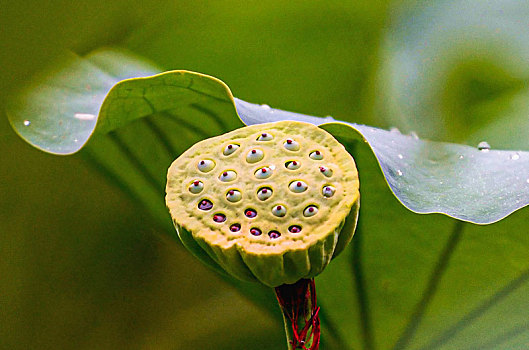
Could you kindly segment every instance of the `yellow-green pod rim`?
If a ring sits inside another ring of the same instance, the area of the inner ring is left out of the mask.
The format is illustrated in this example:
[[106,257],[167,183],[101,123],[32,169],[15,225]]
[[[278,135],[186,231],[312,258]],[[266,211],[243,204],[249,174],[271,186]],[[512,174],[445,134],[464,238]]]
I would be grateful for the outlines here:
[[[211,267],[224,271],[240,279],[259,281],[271,287],[293,283],[303,278],[312,278],[321,272],[333,257],[341,251],[350,240],[354,232],[359,206],[359,181],[354,159],[331,134],[311,124],[293,121],[280,121],[246,127],[197,143],[177,158],[169,168],[166,201],[179,236],[189,250]],[[196,166],[204,159],[213,160],[214,167],[205,172]],[[248,154],[257,148],[264,154],[259,161],[248,161]],[[284,165],[294,160],[300,164],[297,169],[287,169]],[[239,145],[236,150],[226,156],[225,148],[231,144]],[[230,191],[234,191],[241,196],[237,201],[230,201]],[[189,184],[200,183],[204,190],[196,192]],[[262,201],[262,189],[266,189],[271,196]],[[333,189],[332,195],[324,191],[327,186]],[[287,147],[295,142],[296,147]]]

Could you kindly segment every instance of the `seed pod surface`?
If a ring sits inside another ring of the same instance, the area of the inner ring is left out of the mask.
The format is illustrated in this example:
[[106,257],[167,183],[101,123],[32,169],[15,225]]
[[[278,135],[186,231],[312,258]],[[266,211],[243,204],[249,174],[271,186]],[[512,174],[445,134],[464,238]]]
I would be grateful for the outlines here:
[[[175,160],[168,171],[166,202],[179,236],[185,246],[208,265],[244,280],[257,280],[271,287],[293,283],[303,278],[312,278],[321,272],[333,257],[339,253],[351,239],[355,228],[359,205],[359,180],[353,157],[329,133],[311,124],[291,120],[246,127],[197,143]],[[231,154],[225,151],[228,145],[239,145]],[[248,158],[253,150],[260,150],[260,157]],[[288,168],[284,165],[294,161],[300,166]],[[210,160],[205,172],[203,160]],[[199,192],[194,184],[201,184]]]

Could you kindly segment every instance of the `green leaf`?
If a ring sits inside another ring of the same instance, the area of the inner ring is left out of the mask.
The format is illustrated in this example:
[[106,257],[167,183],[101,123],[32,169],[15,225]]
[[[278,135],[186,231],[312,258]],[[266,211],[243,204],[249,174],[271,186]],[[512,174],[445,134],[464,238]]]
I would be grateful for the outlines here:
[[[529,275],[529,239],[526,234],[527,210],[520,211],[499,223],[483,227],[453,220],[443,215],[416,215],[400,204],[392,193],[409,208],[418,212],[439,212],[465,220],[483,223],[495,221],[527,204],[528,153],[524,152],[492,151],[485,152],[466,146],[434,142],[369,127],[296,114],[234,100],[228,88],[218,80],[196,73],[177,71],[146,78],[126,80],[114,86],[103,101],[94,98],[93,111],[99,111],[98,125],[75,124],[65,129],[56,122],[54,113],[69,109],[69,100],[46,99],[55,95],[47,93],[38,99],[39,89],[26,96],[33,107],[40,105],[44,111],[35,131],[23,134],[33,144],[47,151],[64,154],[78,150],[71,141],[72,132],[92,136],[81,152],[127,192],[139,199],[167,232],[175,235],[163,201],[166,169],[175,157],[196,141],[242,126],[236,112],[248,124],[284,119],[295,119],[320,124],[335,135],[355,157],[359,168],[362,202],[359,227],[351,248],[344,251],[317,280],[326,348],[401,349],[452,349],[514,346],[527,340],[525,309],[529,303],[526,283]],[[244,294],[269,310],[276,310],[271,293],[256,285],[229,280]],[[10,109],[11,123],[17,129],[24,129],[26,99],[15,100]],[[120,66],[110,58],[106,62],[107,71],[118,77]],[[64,96],[87,96],[86,102],[92,95],[85,91],[74,94],[63,84]],[[70,90],[77,91],[83,76],[78,75]],[[59,132],[66,136],[62,141],[56,141],[51,137]],[[43,86],[40,91],[52,91]],[[84,70],[88,77],[93,72]]]

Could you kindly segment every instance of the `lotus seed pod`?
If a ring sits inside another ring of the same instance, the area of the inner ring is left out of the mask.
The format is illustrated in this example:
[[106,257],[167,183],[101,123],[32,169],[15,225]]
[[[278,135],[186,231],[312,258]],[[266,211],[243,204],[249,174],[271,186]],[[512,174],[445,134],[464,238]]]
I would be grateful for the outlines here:
[[[294,283],[303,278],[312,278],[322,272],[331,259],[339,253],[351,239],[355,228],[359,205],[359,181],[354,161],[341,144],[325,131],[311,124],[291,120],[246,127],[197,143],[173,162],[168,172],[166,202],[179,236],[185,246],[196,256],[213,268],[244,280],[259,281],[271,287]],[[258,157],[252,158],[252,150],[262,151]]]

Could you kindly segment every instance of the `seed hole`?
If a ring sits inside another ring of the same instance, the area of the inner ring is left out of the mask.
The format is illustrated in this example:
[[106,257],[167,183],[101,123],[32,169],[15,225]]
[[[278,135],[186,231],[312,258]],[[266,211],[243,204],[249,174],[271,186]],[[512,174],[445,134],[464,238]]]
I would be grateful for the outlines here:
[[262,133],[257,139],[257,141],[269,141],[273,139],[273,136],[271,134],[267,133]]
[[229,182],[234,180],[237,178],[237,174],[236,172],[231,170],[226,170],[228,171],[225,171],[219,175],[219,180],[221,180],[223,182]]
[[248,163],[255,163],[263,159],[264,155],[264,153],[262,150],[258,149],[251,149],[247,154],[246,159]]
[[196,180],[192,182],[192,183],[189,187],[189,191],[192,193],[196,194],[201,192],[203,190],[204,186],[204,185],[201,181],[197,180]]
[[205,160],[200,160],[197,165],[197,168],[202,172],[208,172],[212,170],[215,166],[215,162],[213,160],[207,159],[203,159]]
[[316,215],[318,211],[318,207],[314,205],[308,205],[303,212],[303,215],[306,217],[310,217]]
[[261,179],[265,179],[271,176],[272,174],[272,169],[269,167],[263,167],[258,169],[257,169],[254,174],[255,174],[256,178]]
[[226,199],[231,202],[237,202],[241,200],[242,199],[242,195],[240,191],[233,189],[232,189],[228,191],[226,195]]
[[328,177],[332,176],[333,173],[332,169],[322,166],[319,167],[320,171],[324,176]]
[[213,221],[217,223],[221,223],[225,221],[226,220],[226,216],[225,215],[221,213],[218,213],[213,215]]
[[245,210],[245,216],[249,218],[255,218],[257,216],[257,212],[253,209],[250,208]]
[[322,195],[325,197],[329,198],[333,196],[335,194],[336,188],[332,186],[328,185],[327,185],[322,188]]
[[297,141],[291,139],[287,139],[284,143],[283,146],[284,144],[285,149],[292,151],[298,151],[300,147],[298,142],[295,142]]
[[241,146],[237,144],[229,144],[224,148],[223,153],[226,157],[227,156],[232,154]]
[[316,151],[312,151],[309,155],[310,158],[314,160],[321,160],[323,159],[323,155],[322,154],[319,150],[314,150]]
[[209,200],[208,199],[204,199],[199,202],[198,207],[201,210],[207,211],[211,209],[213,207],[213,203]]
[[289,184],[289,188],[292,192],[296,193],[300,193],[306,191],[308,187],[308,186],[305,182],[300,180],[295,180],[297,181],[294,181]]
[[238,223],[234,224],[233,223],[230,227],[230,231],[232,232],[236,232],[240,231],[241,227],[242,226]]
[[271,197],[273,192],[271,188],[267,187],[266,187],[259,189],[257,193],[257,197],[262,201],[264,201]]
[[297,161],[289,161],[285,163],[285,167],[290,170],[295,170],[299,168],[300,167],[300,163]]
[[252,234],[254,236],[259,236],[263,233],[262,232],[259,228],[255,228],[255,227],[250,229],[250,234]]
[[280,237],[282,235],[277,231],[273,230],[269,232],[268,231],[268,236],[272,239],[276,239]]
[[288,228],[289,232],[293,233],[297,233],[301,232],[301,226],[297,225],[292,225]]
[[283,205],[277,205],[273,207],[272,210],[273,215],[277,216],[278,217],[283,217],[285,216],[287,211],[286,212],[286,207]]

